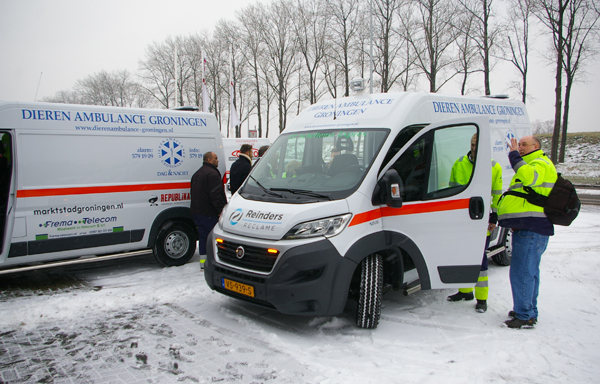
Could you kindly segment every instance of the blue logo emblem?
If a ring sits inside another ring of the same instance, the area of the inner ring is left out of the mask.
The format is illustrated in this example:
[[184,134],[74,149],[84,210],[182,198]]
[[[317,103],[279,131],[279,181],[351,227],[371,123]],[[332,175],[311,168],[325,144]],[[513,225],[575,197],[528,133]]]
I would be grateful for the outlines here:
[[514,133],[510,130],[508,130],[506,136],[506,142],[505,147],[507,151],[510,151],[510,146],[509,148],[508,142],[510,142],[512,138],[516,138],[515,137]]
[[230,223],[232,226],[237,224],[241,219],[243,215],[243,210],[240,208],[238,208],[231,214],[229,219]]
[[182,145],[178,140],[169,138],[162,142],[159,146],[159,157],[162,163],[168,167],[173,168],[177,167],[181,165],[185,156],[185,151]]

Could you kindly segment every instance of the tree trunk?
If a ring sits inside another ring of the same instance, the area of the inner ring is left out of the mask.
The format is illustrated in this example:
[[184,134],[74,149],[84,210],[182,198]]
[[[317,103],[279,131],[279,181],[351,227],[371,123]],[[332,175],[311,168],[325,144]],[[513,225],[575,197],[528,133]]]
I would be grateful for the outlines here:
[[555,91],[555,117],[551,148],[551,159],[556,165],[558,158],[558,147],[560,135],[561,125],[562,101],[562,82],[563,60],[563,27],[564,13],[566,8],[566,4],[562,5],[562,0],[559,5],[559,16],[556,22],[557,26],[557,47],[556,45],[557,55],[556,84]]
[[490,84],[490,73],[489,56],[489,52],[490,48],[488,42],[488,27],[489,13],[488,4],[487,0],[482,2],[483,8],[483,50],[484,55],[483,59],[484,71],[484,79],[485,95],[491,95]]
[[527,71],[526,68],[523,72],[523,76],[522,93],[522,101],[525,105],[526,104],[527,86]]
[[560,163],[564,163],[565,158],[566,142],[567,138],[568,122],[569,109],[570,103],[569,104],[570,99],[570,95],[572,87],[572,78],[567,73],[567,81],[565,93],[564,106],[563,120],[562,127],[560,148],[558,161]]

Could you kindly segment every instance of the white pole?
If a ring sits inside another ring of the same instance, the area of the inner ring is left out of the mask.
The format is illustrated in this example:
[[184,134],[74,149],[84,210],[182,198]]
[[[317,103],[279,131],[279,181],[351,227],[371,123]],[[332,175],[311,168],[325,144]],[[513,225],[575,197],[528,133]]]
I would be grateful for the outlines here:
[[177,43],[176,41],[175,50],[175,60],[174,64],[175,76],[175,107],[177,107],[178,101],[178,53],[178,48]]
[[370,6],[370,59],[370,81],[369,79],[370,87],[370,94],[373,94],[373,8],[372,4],[373,0],[370,0],[369,4]]

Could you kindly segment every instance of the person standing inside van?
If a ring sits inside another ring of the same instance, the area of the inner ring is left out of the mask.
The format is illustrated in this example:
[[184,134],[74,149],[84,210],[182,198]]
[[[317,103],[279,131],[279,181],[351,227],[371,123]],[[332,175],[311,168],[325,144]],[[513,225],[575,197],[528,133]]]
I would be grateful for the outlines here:
[[252,146],[249,144],[243,144],[240,149],[240,152],[238,158],[232,165],[230,169],[230,188],[232,195],[238,190],[245,180],[249,174],[252,168]]
[[[546,249],[549,239],[554,233],[554,226],[546,216],[542,207],[530,203],[524,198],[506,194],[501,200],[499,210],[499,224],[504,227],[512,228],[512,256],[509,274],[513,299],[513,309],[508,314],[512,319],[505,321],[505,325],[510,328],[532,328],[537,322],[538,315],[537,300],[539,290],[541,257]],[[513,137],[510,142],[509,160],[515,173],[510,184],[509,191],[526,193],[524,187],[529,187],[539,194],[548,196],[557,179],[557,172],[553,162],[542,152],[540,140],[533,136],[525,136],[518,141]]]
[[[479,277],[474,290],[473,287],[465,288],[460,288],[458,293],[447,297],[447,300],[452,302],[465,300],[466,301],[477,299],[475,308],[477,312],[482,313],[487,312],[487,302],[489,290],[488,277],[488,259],[485,251],[489,245],[491,232],[495,229],[498,217],[497,214],[498,205],[502,192],[502,166],[494,160],[492,160],[492,177],[491,200],[491,212],[489,216],[488,230]],[[450,179],[450,187],[465,185],[470,181],[473,172],[474,158],[477,147],[477,133],[471,138],[471,150],[467,155],[457,159],[452,168]],[[475,290],[475,295],[472,294]]]
[[201,258],[201,264],[205,260],[206,254],[207,238],[210,232],[216,224],[221,213],[227,202],[221,175],[217,167],[219,163],[218,156],[213,152],[206,152],[203,156],[203,164],[193,175],[191,181],[191,200],[190,209],[195,223],[198,229],[198,247]]

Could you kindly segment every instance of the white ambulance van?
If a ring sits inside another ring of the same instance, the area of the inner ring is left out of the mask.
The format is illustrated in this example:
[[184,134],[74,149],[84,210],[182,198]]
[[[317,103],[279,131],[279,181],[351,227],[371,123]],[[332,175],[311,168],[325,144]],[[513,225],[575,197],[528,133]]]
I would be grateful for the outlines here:
[[2,141],[0,208],[1,269],[75,258],[88,255],[105,255],[151,249],[158,262],[166,266],[182,265],[191,259],[196,249],[197,232],[189,210],[191,176],[202,165],[204,152],[214,151],[220,159],[219,168],[223,174],[225,167],[221,136],[215,116],[207,113],[40,103],[0,102],[0,134]]
[[[359,96],[320,102],[308,107],[282,132],[230,202],[210,236],[204,272],[208,285],[218,292],[285,313],[317,316],[341,314],[349,299],[356,302],[357,326],[375,329],[380,317],[382,293],[389,289],[401,289],[408,293],[418,290],[455,288],[474,285],[478,278],[485,245],[491,197],[491,158],[503,166],[505,187],[509,184],[511,171],[507,156],[506,139],[531,134],[531,129],[525,106],[519,102],[495,98],[464,97],[418,93],[392,93]],[[477,142],[473,173],[467,185],[449,185],[453,162],[470,152],[470,141],[476,134]]]

